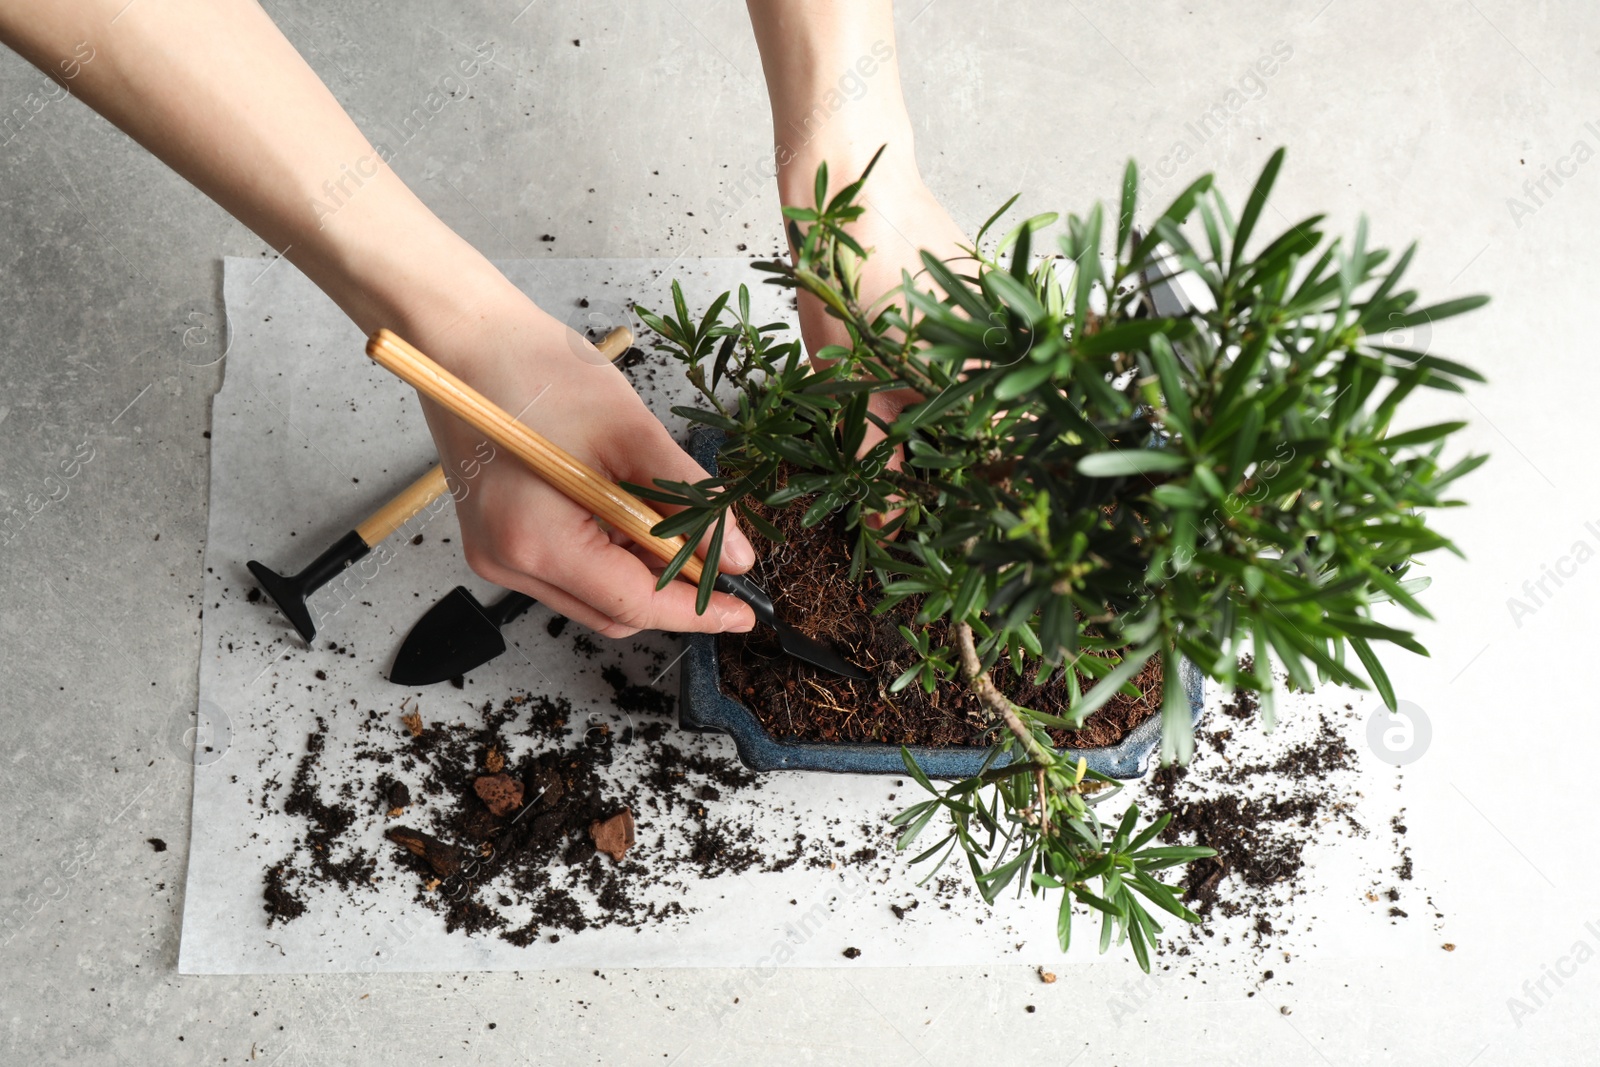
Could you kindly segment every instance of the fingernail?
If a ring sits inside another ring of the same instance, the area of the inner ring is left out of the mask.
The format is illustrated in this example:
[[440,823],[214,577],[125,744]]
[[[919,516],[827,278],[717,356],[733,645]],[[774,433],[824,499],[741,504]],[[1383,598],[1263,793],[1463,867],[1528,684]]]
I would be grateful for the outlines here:
[[730,564],[741,569],[746,569],[754,565],[756,561],[754,549],[745,538],[741,537],[734,540],[730,540],[724,547],[723,553]]

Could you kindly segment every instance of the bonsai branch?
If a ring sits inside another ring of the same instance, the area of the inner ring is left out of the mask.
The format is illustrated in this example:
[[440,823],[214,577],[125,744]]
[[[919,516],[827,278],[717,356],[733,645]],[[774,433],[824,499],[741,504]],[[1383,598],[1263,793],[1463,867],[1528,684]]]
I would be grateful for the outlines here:
[[1016,705],[1000,692],[984,670],[976,649],[973,631],[967,622],[961,620],[955,627],[958,643],[961,671],[971,690],[992,714],[1002,720],[1022,744],[1031,759],[1040,765],[1040,774],[1054,763],[1054,753],[1039,742],[1022,718]]

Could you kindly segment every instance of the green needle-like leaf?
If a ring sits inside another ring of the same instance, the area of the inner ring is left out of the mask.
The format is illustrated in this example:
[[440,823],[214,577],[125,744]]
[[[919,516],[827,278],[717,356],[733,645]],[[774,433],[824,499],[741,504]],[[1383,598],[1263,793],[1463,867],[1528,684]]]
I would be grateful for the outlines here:
[[1151,473],[1176,471],[1188,467],[1189,461],[1184,457],[1174,453],[1149,449],[1115,452],[1105,452],[1089,455],[1080,460],[1076,466],[1080,474],[1097,478],[1121,477]]

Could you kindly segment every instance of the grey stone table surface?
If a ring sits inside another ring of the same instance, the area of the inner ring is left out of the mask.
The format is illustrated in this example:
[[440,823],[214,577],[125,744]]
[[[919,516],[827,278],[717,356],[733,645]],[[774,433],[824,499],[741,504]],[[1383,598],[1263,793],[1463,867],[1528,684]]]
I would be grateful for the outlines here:
[[[927,179],[968,227],[1016,190],[1032,210],[1077,209],[1114,192],[1124,159],[1136,155],[1167,189],[1208,168],[1241,191],[1276,144],[1291,146],[1277,205],[1287,219],[1325,208],[1343,228],[1367,211],[1380,244],[1424,238],[1414,280],[1427,293],[1492,292],[1495,304],[1434,342],[1489,373],[1494,384],[1437,408],[1471,420],[1470,443],[1496,456],[1470,483],[1475,506],[1445,519],[1470,559],[1436,565],[1429,659],[1400,662],[1395,684],[1433,722],[1431,749],[1403,770],[1418,878],[1428,880],[1454,950],[1423,958],[1323,950],[1277,966],[1272,982],[1176,969],[1148,981],[1088,954],[1050,963],[1061,981],[1041,986],[1031,958],[1010,967],[186,978],[175,973],[191,774],[183,739],[195,705],[210,403],[222,361],[221,257],[272,252],[75,100],[47,100],[48,82],[11,54],[0,56],[0,524],[0,690],[5,742],[0,764],[0,1063],[963,1063],[993,1046],[983,1027],[1001,1023],[1014,1054],[1085,1063],[1486,1064],[1585,1062],[1596,1041],[1597,864],[1568,838],[1593,805],[1591,754],[1600,738],[1583,652],[1593,628],[1600,513],[1587,418],[1564,418],[1564,402],[1594,396],[1600,124],[1600,11],[1588,5],[1518,5],[1505,0],[1298,0],[1285,4],[908,2],[896,14],[907,87]],[[444,219],[494,257],[770,254],[780,246],[760,67],[742,7],[731,3],[347,4],[268,0],[267,9],[373,137],[393,127],[474,44],[494,42],[493,65],[409,139],[393,166]],[[1375,768],[1370,788],[1390,789],[1397,772]],[[1535,740],[1507,750],[1508,729]]]

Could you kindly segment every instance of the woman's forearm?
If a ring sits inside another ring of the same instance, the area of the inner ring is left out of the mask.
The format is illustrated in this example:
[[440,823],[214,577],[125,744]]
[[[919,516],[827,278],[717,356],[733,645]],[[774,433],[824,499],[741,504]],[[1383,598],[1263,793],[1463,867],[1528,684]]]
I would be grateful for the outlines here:
[[[867,209],[849,231],[870,253],[859,274],[859,297],[869,306],[897,294],[904,272],[920,275],[923,249],[947,260],[961,257],[966,236],[923,182],[914,154],[912,129],[902,90],[891,0],[747,0],[771,100],[778,195],[785,206],[812,206],[818,166],[826,162],[833,192],[858,178],[875,152],[883,152],[858,201]],[[851,345],[850,332],[810,293],[801,293],[798,302],[802,337],[813,356],[831,345]],[[871,402],[877,415],[892,419],[915,392],[875,393]]]
[[[338,303],[364,331],[387,325],[457,372],[498,405],[528,417],[539,431],[617,481],[700,481],[706,474],[675,442],[616,367],[583,351],[587,343],[520,293],[486,260],[436,219],[396,176],[253,0],[0,0],[0,38],[46,71],[285,254]],[[465,559],[486,580],[520,590],[608,636],[623,637],[645,628],[687,631],[749,630],[756,622],[748,605],[720,592],[701,615],[692,586],[677,581],[660,590],[649,568],[553,486],[512,460],[479,463],[482,435],[439,407],[423,402],[442,461],[450,471],[476,470],[474,490],[455,501]],[[754,550],[735,528],[723,544],[723,562],[735,573],[755,563]]]
[[891,0],[746,0],[761,57],[771,104],[780,195],[785,203],[810,203],[816,164],[828,161],[835,187],[851,180],[880,147],[887,146],[881,168],[915,174],[911,126],[902,95]]
[[285,255],[335,300],[364,331],[412,317],[418,299],[430,301],[437,322],[467,313],[474,296],[507,284],[479,254],[441,223],[399,179],[260,7],[250,0],[56,0],[49,4],[0,0],[0,38],[133,138]]

